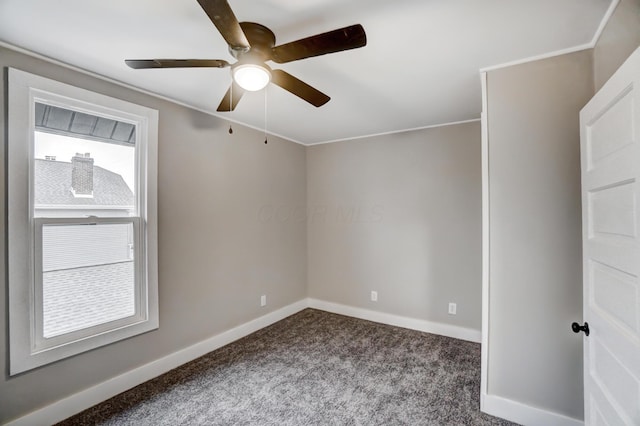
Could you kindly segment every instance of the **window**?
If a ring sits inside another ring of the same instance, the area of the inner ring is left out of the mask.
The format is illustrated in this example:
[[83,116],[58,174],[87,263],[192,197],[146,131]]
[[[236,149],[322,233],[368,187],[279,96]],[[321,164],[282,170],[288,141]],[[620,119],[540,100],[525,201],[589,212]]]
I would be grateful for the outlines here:
[[158,328],[157,283],[157,222],[156,205],[157,111],[16,70],[9,69],[9,88],[8,205],[10,374],[16,374],[73,355]]

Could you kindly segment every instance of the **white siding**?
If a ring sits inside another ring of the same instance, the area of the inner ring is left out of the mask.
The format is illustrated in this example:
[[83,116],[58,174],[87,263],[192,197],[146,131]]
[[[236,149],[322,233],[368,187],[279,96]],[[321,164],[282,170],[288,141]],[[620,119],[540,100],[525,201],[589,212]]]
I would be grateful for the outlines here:
[[43,272],[55,270],[76,268],[121,262],[131,260],[130,253],[130,245],[133,241],[132,236],[133,229],[131,224],[102,224],[98,225],[47,225],[43,227]]

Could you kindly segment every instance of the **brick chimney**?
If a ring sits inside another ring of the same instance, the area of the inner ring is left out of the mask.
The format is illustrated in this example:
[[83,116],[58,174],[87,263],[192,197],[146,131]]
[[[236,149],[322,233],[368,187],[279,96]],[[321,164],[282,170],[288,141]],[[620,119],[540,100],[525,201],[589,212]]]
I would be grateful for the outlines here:
[[90,157],[90,153],[80,154],[82,153],[78,153],[71,159],[72,167],[72,177],[71,190],[75,197],[93,197],[93,169],[94,159]]

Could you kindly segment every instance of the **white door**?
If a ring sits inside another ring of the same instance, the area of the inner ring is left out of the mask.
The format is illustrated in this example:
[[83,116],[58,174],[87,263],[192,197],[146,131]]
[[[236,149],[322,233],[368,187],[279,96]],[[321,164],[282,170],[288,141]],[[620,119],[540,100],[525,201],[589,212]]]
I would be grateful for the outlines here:
[[585,425],[640,425],[640,160],[640,47],[633,54],[584,108],[580,115],[581,137],[584,299],[583,304],[583,320],[588,323],[590,334],[584,337]]

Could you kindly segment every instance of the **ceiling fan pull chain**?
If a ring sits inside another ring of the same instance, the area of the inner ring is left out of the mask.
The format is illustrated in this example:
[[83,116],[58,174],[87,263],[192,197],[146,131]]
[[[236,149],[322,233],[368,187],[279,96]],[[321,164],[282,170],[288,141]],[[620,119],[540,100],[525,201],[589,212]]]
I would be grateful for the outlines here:
[[[230,105],[229,110],[232,111],[233,99],[233,80],[230,89]],[[232,126],[230,121],[229,126],[229,131],[228,129],[229,134],[233,134],[233,131]]]
[[265,138],[264,143],[267,144],[267,105],[267,88],[265,88],[264,91],[264,130]]

